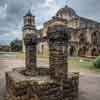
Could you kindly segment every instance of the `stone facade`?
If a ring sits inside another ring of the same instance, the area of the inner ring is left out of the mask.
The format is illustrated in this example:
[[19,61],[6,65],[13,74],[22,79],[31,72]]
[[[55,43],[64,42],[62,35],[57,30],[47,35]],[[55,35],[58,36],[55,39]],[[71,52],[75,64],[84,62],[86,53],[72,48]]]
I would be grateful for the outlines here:
[[[24,39],[26,47],[26,68],[23,68],[13,69],[13,71],[7,72],[6,75],[6,82],[7,92],[7,96],[6,100],[77,100],[78,98],[78,91],[79,77],[79,73],[68,73],[67,68],[68,70],[67,60],[68,54],[67,56],[68,40],[68,31],[64,25],[55,25],[51,27],[49,27],[48,32],[48,36],[47,36],[49,47],[50,56],[49,61],[50,63],[49,68],[41,68],[37,67],[36,62],[36,45],[38,38],[34,35],[26,35],[25,39]],[[33,52],[31,51],[32,49],[33,51]],[[30,70],[31,68],[31,72]],[[28,75],[27,73],[28,71]]]
[[[43,36],[47,36],[48,27],[54,25],[62,24],[66,26],[68,27],[66,28],[70,28],[71,31],[70,34],[71,37],[69,41],[70,41],[68,45],[68,49],[70,57],[71,56],[95,56],[99,55],[100,51],[100,40],[99,42],[100,34],[99,36],[100,32],[100,23],[93,20],[82,17],[81,17],[78,15],[77,14],[73,9],[67,6],[64,6],[66,7],[60,9],[52,19],[44,23],[43,32],[42,31]],[[48,47],[44,42],[44,49],[45,47],[46,46],[46,49]],[[86,42],[81,42],[81,41],[85,41]]]

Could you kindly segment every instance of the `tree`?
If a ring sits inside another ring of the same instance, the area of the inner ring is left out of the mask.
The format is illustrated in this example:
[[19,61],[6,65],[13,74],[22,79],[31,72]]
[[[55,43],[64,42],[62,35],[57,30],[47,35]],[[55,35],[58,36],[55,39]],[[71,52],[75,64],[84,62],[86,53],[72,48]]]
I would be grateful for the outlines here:
[[16,39],[12,41],[11,41],[10,45],[11,49],[11,51],[16,52],[22,51],[22,40]]

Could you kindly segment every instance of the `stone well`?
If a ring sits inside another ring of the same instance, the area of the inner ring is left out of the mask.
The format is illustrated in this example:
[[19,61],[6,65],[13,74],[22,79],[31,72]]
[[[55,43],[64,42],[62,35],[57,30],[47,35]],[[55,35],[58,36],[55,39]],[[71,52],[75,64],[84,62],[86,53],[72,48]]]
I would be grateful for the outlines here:
[[49,57],[49,61],[50,63],[49,68],[41,68],[37,67],[36,60],[36,46],[38,42],[38,39],[36,35],[35,34],[31,34],[27,35],[26,36],[24,40],[26,49],[26,67],[18,68],[16,68],[9,72],[6,72],[6,82],[7,92],[7,96],[6,100],[77,100],[78,96],[78,91],[79,77],[79,73],[68,73],[67,57],[68,39],[68,30],[65,26],[61,25],[57,25],[55,26],[49,27],[47,35],[48,42],[49,48],[49,53],[50,51]]

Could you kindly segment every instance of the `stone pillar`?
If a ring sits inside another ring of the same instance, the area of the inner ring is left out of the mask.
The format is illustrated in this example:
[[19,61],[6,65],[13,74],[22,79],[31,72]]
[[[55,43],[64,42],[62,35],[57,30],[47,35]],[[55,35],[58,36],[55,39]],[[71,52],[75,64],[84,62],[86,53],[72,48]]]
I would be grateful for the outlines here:
[[36,49],[37,39],[36,35],[30,34],[29,34],[25,36],[24,41],[26,49],[25,47],[26,50],[24,51],[26,51],[25,54],[26,59],[25,57],[26,67],[26,72],[24,72],[28,75],[34,75],[36,72],[36,66],[37,68],[36,63],[37,63],[36,56]]
[[55,26],[49,27],[48,29],[47,38],[48,36],[49,51],[50,68],[50,73],[51,77],[59,77],[67,75],[68,68],[67,63],[67,58],[68,54],[67,50],[68,46],[68,33],[66,31],[66,27],[62,25],[57,25]]

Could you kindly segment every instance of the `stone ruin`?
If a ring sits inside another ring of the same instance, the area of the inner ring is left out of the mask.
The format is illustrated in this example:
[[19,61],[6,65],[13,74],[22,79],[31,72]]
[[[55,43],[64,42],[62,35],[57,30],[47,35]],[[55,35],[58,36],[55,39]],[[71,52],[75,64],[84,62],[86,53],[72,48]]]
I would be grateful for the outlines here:
[[7,92],[7,96],[6,100],[77,100],[78,98],[78,93],[79,77],[79,73],[73,73],[75,72],[69,73],[68,72],[68,66],[67,61],[68,53],[67,55],[68,41],[68,29],[63,25],[55,25],[48,28],[47,36],[49,48],[49,68],[41,68],[37,66],[36,54],[36,48],[38,41],[38,39],[36,35],[34,34],[28,34],[24,39],[26,50],[26,67],[20,68],[16,68],[9,72],[6,72],[6,82]]

